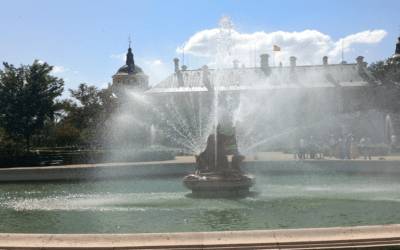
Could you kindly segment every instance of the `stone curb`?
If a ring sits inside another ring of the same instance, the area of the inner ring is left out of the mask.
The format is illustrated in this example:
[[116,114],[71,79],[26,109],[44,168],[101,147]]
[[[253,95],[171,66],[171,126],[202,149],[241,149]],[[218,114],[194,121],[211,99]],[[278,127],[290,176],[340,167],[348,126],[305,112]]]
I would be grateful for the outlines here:
[[23,250],[50,249],[119,249],[189,249],[193,250],[202,249],[296,249],[400,249],[400,224],[386,225],[328,228],[300,229],[270,230],[212,232],[178,233],[125,234],[0,234],[0,249],[19,249]]

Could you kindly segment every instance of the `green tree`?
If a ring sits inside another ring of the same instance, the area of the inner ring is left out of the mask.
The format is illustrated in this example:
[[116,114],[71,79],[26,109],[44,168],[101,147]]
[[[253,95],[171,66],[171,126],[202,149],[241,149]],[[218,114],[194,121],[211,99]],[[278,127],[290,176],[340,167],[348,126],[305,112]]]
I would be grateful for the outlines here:
[[35,131],[43,126],[46,119],[53,119],[57,106],[54,101],[56,97],[60,96],[63,90],[64,80],[50,75],[53,68],[46,63],[40,63],[36,59],[32,65],[21,65],[18,69],[14,65],[3,62],[4,70],[0,70],[0,124],[10,133],[17,135],[24,135],[27,141],[27,151],[29,154],[29,139],[35,132]]
[[55,140],[58,146],[62,145],[65,146],[70,146],[74,144],[78,144],[80,139],[81,135],[80,131],[70,123],[66,123],[66,124],[59,126],[58,125],[55,129]]
[[89,86],[84,83],[79,85],[77,90],[69,89],[71,95],[74,99],[69,99],[63,100],[61,104],[66,115],[59,124],[63,126],[68,124],[80,130],[81,142],[88,142],[93,143],[100,140],[103,135],[102,131],[108,118],[114,111],[118,103],[110,91],[107,89],[100,90],[94,86]]
[[377,108],[384,112],[388,111],[393,114],[400,114],[400,57],[395,60],[388,63],[384,61],[380,61],[373,63],[368,67],[371,72],[374,79],[370,81],[366,88],[364,92],[367,102],[364,102],[365,105],[370,108]]

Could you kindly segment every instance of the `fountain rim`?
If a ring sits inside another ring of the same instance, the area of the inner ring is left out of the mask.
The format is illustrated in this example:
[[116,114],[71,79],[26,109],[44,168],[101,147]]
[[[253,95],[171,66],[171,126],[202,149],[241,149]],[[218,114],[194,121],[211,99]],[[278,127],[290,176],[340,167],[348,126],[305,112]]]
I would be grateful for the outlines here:
[[[196,162],[178,162],[172,159],[171,161],[155,162],[115,163],[92,164],[76,165],[66,165],[46,167],[30,167],[0,168],[0,183],[43,181],[64,181],[77,180],[77,181],[114,179],[123,178],[134,178],[148,176],[156,177],[155,173],[160,173],[160,177],[168,175],[181,176],[185,176],[195,169]],[[376,160],[365,161],[335,160],[308,160],[298,161],[272,160],[270,161],[253,161],[245,162],[246,166],[250,168],[256,166],[260,169],[268,170],[270,174],[282,173],[280,174],[297,173],[295,169],[300,172],[301,168],[291,168],[294,166],[301,166],[306,165],[313,166],[317,166],[316,170],[325,171],[329,171],[333,173],[354,173],[375,174],[379,173],[393,175],[400,175],[400,168],[398,160],[388,160],[384,161]]]
[[112,249],[119,248],[142,249],[182,249],[186,248],[195,249],[201,249],[211,247],[215,249],[227,247],[238,249],[259,248],[277,248],[306,249],[310,248],[327,249],[349,248],[353,249],[358,248],[363,248],[386,249],[388,246],[393,247],[400,247],[400,224],[385,225],[321,228],[289,229],[267,230],[237,231],[204,232],[178,233],[152,233],[130,234],[44,234],[0,233],[0,248],[6,248],[29,249],[35,248],[46,249],[44,248],[59,249],[104,249],[108,248]]

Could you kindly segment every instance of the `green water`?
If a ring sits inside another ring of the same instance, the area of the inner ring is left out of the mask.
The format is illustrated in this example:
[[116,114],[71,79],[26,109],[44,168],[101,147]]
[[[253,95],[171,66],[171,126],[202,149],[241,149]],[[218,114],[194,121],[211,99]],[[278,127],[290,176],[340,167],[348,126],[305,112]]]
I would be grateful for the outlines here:
[[0,233],[139,233],[250,230],[329,227],[388,224],[400,224],[400,179],[395,176],[318,175],[306,174],[304,175],[272,176],[257,176],[256,184],[251,190],[252,196],[244,199],[195,199],[190,196],[190,191],[183,187],[181,178],[138,179],[134,180],[75,183],[46,183],[0,184]]

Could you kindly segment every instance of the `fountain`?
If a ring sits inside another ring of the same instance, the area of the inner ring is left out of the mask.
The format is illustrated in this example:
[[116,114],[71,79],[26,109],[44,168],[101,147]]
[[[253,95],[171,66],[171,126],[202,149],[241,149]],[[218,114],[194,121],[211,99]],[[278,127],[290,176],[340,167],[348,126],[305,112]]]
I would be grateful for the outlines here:
[[[174,148],[179,142],[188,154],[195,155],[196,162],[175,162],[104,164],[100,166],[65,167],[33,169],[2,169],[0,176],[0,233],[86,234],[90,233],[103,234],[121,234],[166,233],[169,241],[172,232],[187,232],[199,239],[197,232],[245,230],[254,236],[260,230],[378,225],[397,224],[400,220],[398,211],[400,186],[398,163],[389,161],[305,161],[293,160],[277,161],[261,159],[241,164],[258,147],[268,147],[276,141],[290,140],[302,133],[313,133],[314,138],[322,138],[324,134],[330,135],[333,127],[340,128],[340,124],[348,124],[352,115],[334,115],[337,109],[318,104],[319,99],[329,99],[335,100],[337,85],[330,95],[322,91],[317,95],[304,95],[304,86],[324,84],[326,70],[334,71],[336,66],[270,68],[266,62],[261,69],[229,69],[224,72],[221,67],[211,70],[183,72],[182,78],[204,74],[213,85],[213,91],[202,90],[203,95],[193,92],[187,95],[171,94],[167,101],[157,96],[162,105],[153,105],[140,95],[134,95],[135,107],[153,108],[163,126],[152,123],[151,119],[140,113],[136,115],[129,109],[116,115],[112,132],[114,144],[128,145],[134,136],[128,137],[126,132],[136,128],[136,135],[150,136],[151,145],[158,145],[158,129],[168,129]],[[228,143],[237,139],[239,152],[230,158],[227,149]],[[276,82],[287,83],[287,89],[274,89],[272,78],[266,80],[266,72],[275,78]],[[21,180],[22,176],[38,182],[7,183],[11,177]],[[311,110],[318,110],[322,115],[307,125],[307,119],[319,114],[306,115]],[[232,113],[227,127],[223,121],[224,111]],[[298,83],[289,81],[295,72],[301,76]],[[257,174],[257,181],[241,169]],[[228,127],[236,128],[230,134],[224,133]],[[390,130],[390,117],[387,115],[387,131]],[[382,135],[381,118],[377,134]],[[211,198],[216,199],[193,199],[192,197]],[[340,65],[341,72],[347,65]],[[240,79],[240,83],[228,79]],[[52,179],[57,173],[60,179]],[[232,93],[240,88],[244,91]],[[241,199],[224,199],[220,198],[245,198]]]
[[231,163],[228,160],[226,148],[228,144],[235,136],[235,132],[229,135],[221,132],[220,129],[220,124],[218,124],[215,134],[209,135],[206,148],[200,155],[196,155],[196,166],[195,171],[185,176],[183,180],[184,186],[192,190],[193,195],[196,197],[208,198],[227,197],[244,197],[248,196],[250,187],[253,186],[253,177],[245,173],[241,170],[240,165],[245,158],[243,155],[237,154],[233,155]]
[[387,113],[385,121],[385,135],[386,143],[389,144],[394,144],[396,139],[395,139],[394,135],[394,131],[393,126],[389,113]]
[[155,126],[152,124],[150,127],[150,145],[153,146],[155,145],[156,141],[156,133]]

